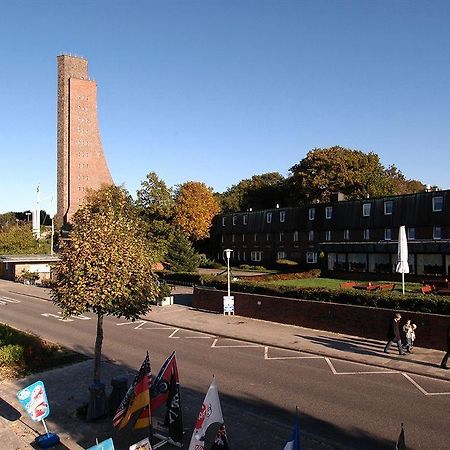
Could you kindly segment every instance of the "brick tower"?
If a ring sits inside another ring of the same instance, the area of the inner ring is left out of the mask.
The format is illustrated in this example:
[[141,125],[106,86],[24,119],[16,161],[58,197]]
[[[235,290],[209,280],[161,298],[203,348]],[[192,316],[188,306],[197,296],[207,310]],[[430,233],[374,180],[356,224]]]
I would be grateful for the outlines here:
[[58,93],[57,132],[57,222],[61,227],[69,224],[73,215],[84,199],[89,189],[98,189],[101,185],[113,183],[104,155],[98,126],[97,109],[97,87],[96,82],[88,79],[88,61],[83,58],[67,55],[61,55],[57,57],[58,67]]

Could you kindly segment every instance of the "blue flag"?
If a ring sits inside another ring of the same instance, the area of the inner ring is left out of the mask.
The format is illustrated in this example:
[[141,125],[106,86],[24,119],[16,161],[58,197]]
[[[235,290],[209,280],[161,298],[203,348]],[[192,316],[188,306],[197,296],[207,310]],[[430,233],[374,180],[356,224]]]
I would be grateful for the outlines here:
[[294,429],[289,439],[283,448],[283,450],[300,450],[300,426],[299,419],[298,415],[297,415]]

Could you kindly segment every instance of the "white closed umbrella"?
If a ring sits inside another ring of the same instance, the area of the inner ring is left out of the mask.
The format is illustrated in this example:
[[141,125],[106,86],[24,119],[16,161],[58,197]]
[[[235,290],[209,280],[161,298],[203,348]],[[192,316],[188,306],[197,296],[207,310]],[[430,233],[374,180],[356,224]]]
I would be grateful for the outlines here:
[[402,274],[402,289],[403,295],[405,294],[404,279],[404,274],[409,273],[408,252],[408,246],[406,234],[405,226],[399,226],[398,245],[398,255],[397,259],[396,272]]

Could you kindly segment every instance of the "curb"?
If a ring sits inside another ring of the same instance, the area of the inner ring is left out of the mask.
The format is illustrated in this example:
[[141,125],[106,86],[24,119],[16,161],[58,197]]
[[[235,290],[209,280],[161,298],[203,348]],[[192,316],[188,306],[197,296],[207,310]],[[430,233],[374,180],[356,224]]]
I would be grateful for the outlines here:
[[[368,366],[386,369],[400,373],[404,372],[429,378],[440,379],[440,380],[450,382],[448,378],[443,375],[438,374],[434,375],[426,374],[417,370],[409,369],[397,369],[387,368],[384,364],[373,362],[362,362],[353,358],[340,355],[338,356],[328,354],[324,352],[308,350],[300,350],[297,348],[269,343],[262,340],[253,340],[246,338],[237,337],[230,334],[223,333],[209,332],[192,327],[186,326],[180,326],[168,321],[149,319],[145,316],[140,319],[158,323],[162,325],[175,326],[189,331],[206,333],[207,334],[213,334],[218,337],[222,338],[235,339],[243,342],[257,344],[263,346],[270,346],[270,347],[282,350],[290,350],[318,356],[331,358],[342,361],[363,364]],[[197,311],[211,313],[211,311],[200,310],[193,308],[191,308]],[[237,317],[242,317],[246,319],[250,318],[243,316],[234,316]],[[380,355],[380,356],[390,360],[391,358]],[[436,368],[440,368],[440,364],[436,364]]]

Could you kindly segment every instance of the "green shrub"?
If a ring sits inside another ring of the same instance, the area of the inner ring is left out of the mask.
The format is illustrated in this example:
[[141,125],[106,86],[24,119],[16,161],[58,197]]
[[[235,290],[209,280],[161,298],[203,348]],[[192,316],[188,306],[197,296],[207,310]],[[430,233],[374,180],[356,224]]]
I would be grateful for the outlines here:
[[265,267],[260,265],[256,265],[255,267],[254,265],[254,270],[259,271],[265,271],[266,269]]
[[245,270],[249,270],[253,269],[253,266],[251,266],[247,264],[242,264],[237,267],[240,269]]
[[4,346],[0,347],[0,366],[15,366],[22,365],[24,361],[24,349],[21,345],[13,344],[9,344]]

